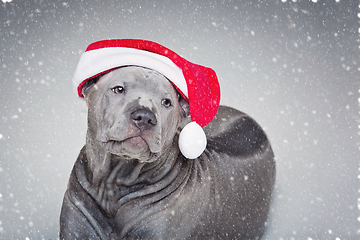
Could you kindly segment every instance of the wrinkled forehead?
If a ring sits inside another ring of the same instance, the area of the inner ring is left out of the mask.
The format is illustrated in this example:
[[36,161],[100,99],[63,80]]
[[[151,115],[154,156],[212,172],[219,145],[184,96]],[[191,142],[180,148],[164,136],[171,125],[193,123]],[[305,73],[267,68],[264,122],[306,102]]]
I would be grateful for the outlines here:
[[100,78],[102,84],[108,85],[117,84],[130,84],[133,86],[141,87],[145,87],[150,90],[152,89],[155,90],[160,88],[169,89],[167,88],[174,89],[174,88],[170,81],[166,77],[154,70],[142,67],[134,66],[125,66],[127,67],[122,67],[114,70],[106,74]]

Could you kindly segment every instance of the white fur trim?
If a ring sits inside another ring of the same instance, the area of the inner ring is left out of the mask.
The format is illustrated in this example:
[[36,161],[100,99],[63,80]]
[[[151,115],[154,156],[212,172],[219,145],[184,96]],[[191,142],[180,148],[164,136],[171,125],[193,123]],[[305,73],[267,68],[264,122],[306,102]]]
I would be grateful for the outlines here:
[[82,81],[107,70],[118,67],[131,65],[145,67],[157,71],[166,77],[181,90],[184,95],[188,98],[187,84],[181,69],[168,58],[164,56],[154,53],[148,51],[131,48],[117,47],[108,47],[84,52],[81,56],[72,79],[73,84],[76,92],[77,88]]

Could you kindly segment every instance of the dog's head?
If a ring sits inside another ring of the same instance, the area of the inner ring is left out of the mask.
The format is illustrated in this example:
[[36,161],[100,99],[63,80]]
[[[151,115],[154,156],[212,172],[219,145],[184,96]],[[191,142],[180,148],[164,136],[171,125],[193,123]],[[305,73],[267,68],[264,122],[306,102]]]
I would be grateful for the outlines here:
[[155,159],[171,146],[178,129],[188,121],[189,107],[187,103],[180,95],[173,86],[169,80],[157,72],[146,68],[133,66],[122,67],[89,81],[83,88],[83,92],[88,108],[88,132],[87,136],[88,140],[97,145],[104,150],[123,159],[137,159],[143,162],[149,162]]

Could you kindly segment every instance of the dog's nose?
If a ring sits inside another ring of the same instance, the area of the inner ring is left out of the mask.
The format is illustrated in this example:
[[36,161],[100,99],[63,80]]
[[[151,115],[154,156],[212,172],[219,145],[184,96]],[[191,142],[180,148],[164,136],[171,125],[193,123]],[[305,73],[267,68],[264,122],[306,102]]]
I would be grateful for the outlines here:
[[131,113],[131,117],[134,122],[134,123],[141,131],[150,129],[151,128],[157,124],[157,121],[155,115],[150,111],[146,109],[140,109]]

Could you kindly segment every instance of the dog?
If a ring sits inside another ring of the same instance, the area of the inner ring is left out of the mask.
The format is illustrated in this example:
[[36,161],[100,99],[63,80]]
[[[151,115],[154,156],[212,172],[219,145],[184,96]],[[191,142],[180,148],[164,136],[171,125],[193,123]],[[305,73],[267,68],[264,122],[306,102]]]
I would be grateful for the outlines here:
[[208,142],[206,149],[197,159],[187,159],[181,154],[177,143],[181,129],[189,122],[189,105],[165,76],[151,69],[135,66],[124,66],[90,80],[83,86],[82,90],[88,109],[88,127],[85,145],[81,151],[73,168],[63,202],[60,220],[60,239],[249,239],[258,239],[265,228],[275,181],[276,170],[274,156],[270,143],[261,127],[249,116],[230,107],[220,106],[215,117],[204,129]]

